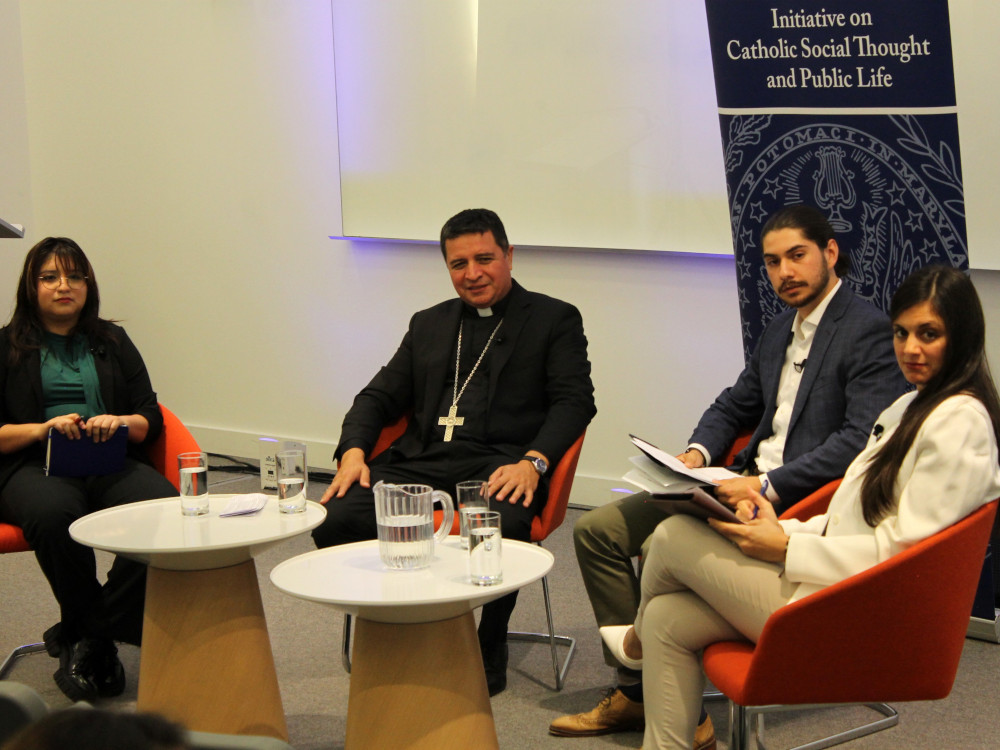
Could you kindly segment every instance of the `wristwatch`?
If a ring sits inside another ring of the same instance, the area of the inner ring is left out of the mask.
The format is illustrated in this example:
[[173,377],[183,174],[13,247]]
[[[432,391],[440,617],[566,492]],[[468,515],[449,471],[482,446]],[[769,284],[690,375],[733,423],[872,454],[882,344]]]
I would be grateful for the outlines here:
[[521,460],[524,461],[529,461],[540,476],[544,476],[548,470],[548,464],[546,460],[540,457],[529,455],[524,455]]

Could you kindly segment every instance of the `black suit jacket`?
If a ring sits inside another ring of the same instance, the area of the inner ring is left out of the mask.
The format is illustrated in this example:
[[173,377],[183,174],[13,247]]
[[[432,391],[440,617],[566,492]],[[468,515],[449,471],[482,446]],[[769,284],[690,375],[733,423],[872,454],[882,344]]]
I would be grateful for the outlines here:
[[[137,460],[149,463],[144,447],[156,441],[162,429],[162,418],[155,393],[152,389],[148,373],[139,352],[121,327],[108,323],[109,339],[91,344],[103,402],[109,414],[117,415],[140,414],[149,422],[148,434],[142,444],[129,443],[128,454]],[[12,367],[9,362],[9,347],[6,327],[0,331],[0,426],[8,423],[15,424],[40,423],[45,421],[39,352],[34,350]],[[0,489],[13,472],[27,459],[44,456],[44,441],[11,454],[0,455]]]
[[[500,338],[491,347],[486,431],[488,444],[498,452],[518,460],[529,448],[542,452],[553,465],[584,430],[596,412],[582,318],[575,306],[542,294],[530,292],[513,281]],[[344,420],[336,458],[349,448],[362,447],[369,454],[383,426],[408,411],[413,413],[406,432],[392,447],[406,457],[418,456],[430,442],[438,418],[442,392],[453,363],[451,357],[464,304],[457,297],[415,314],[395,355],[357,396]]]

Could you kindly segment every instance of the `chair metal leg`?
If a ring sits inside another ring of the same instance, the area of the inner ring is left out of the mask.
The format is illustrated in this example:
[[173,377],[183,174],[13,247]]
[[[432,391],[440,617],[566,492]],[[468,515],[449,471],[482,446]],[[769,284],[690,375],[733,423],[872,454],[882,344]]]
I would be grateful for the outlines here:
[[[822,750],[855,739],[872,734],[897,725],[899,721],[898,712],[890,705],[882,703],[785,705],[743,707],[730,701],[730,750],[750,750],[749,740],[754,734],[758,750],[766,750],[763,740],[764,714],[786,711],[858,706],[863,706],[879,713],[881,717],[869,723],[792,748],[789,750]],[[751,727],[756,718],[756,731]]]
[[12,650],[0,666],[0,679],[5,679],[19,658],[35,653],[45,652],[45,643],[34,643],[20,646]]
[[344,620],[342,643],[342,663],[345,670],[349,675],[351,672],[351,655],[350,651],[351,645],[352,615],[345,613]]
[[749,742],[752,735],[751,723],[753,715],[748,708],[729,701],[729,750],[750,750]]
[[[548,631],[547,633],[534,633],[514,631],[508,632],[508,640],[543,643],[548,643],[550,647],[556,690],[561,692],[573,656],[575,652],[576,642],[575,638],[569,636],[555,635],[554,629],[549,586],[546,575],[542,580]],[[560,666],[557,646],[568,646],[568,651],[564,660]]]

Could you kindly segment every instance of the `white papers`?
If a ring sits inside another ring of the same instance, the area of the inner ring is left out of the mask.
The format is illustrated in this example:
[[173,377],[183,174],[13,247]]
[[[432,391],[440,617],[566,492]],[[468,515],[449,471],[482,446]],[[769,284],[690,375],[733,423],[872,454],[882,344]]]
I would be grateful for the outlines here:
[[263,509],[267,502],[269,496],[263,493],[247,493],[249,494],[235,495],[229,500],[219,517],[243,515],[248,515],[256,513]]
[[722,480],[739,476],[734,472],[722,467],[689,468],[678,459],[653,445],[631,434],[632,441],[646,455],[629,458],[635,468],[626,473],[623,479],[649,492],[682,492],[698,486],[716,485]]

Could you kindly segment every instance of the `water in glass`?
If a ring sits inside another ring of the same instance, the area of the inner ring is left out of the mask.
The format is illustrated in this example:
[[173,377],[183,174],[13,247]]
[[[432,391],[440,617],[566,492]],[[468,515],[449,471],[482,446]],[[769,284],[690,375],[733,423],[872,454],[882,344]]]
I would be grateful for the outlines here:
[[380,545],[380,554],[382,561],[387,567],[395,569],[413,569],[427,566],[433,555],[434,534],[433,527],[433,517],[425,514],[409,514],[382,517],[378,522],[377,528]]
[[501,536],[500,529],[495,527],[479,527],[469,529],[469,543],[470,547],[469,568],[472,582],[481,585],[489,585],[501,582],[502,578],[501,551]]
[[280,479],[278,483],[278,493],[279,511],[285,513],[291,513],[304,512],[306,505],[306,500],[304,488],[306,480],[302,477],[289,477]]

